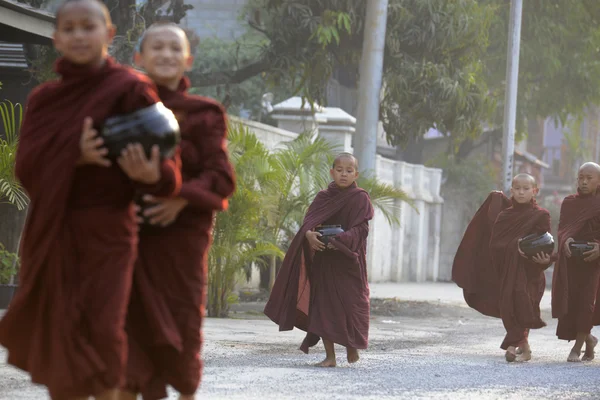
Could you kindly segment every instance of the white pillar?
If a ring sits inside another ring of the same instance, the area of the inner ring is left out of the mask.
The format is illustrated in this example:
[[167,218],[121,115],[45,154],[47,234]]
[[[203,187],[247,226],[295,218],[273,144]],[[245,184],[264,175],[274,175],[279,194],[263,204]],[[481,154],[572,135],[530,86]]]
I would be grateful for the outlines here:
[[362,52],[362,57],[360,65],[359,96],[357,122],[357,138],[354,148],[361,168],[361,172],[375,175],[376,169],[377,131],[379,119],[379,111],[385,42],[388,0],[367,0],[367,5]]
[[522,0],[512,0],[510,4],[510,22],[508,38],[507,68],[506,73],[506,85],[504,115],[503,132],[503,156],[502,183],[504,192],[508,195],[511,186],[513,175],[514,151],[514,147],[516,123],[516,114],[518,83],[519,63],[521,28],[522,6]]

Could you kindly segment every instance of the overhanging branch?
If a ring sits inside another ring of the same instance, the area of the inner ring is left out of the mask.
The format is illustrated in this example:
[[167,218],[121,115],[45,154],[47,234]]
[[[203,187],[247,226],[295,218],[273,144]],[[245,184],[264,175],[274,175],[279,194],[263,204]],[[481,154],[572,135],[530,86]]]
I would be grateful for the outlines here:
[[193,70],[189,73],[189,77],[194,87],[203,87],[227,84],[238,84],[259,74],[270,71],[272,69],[273,65],[265,59],[260,59],[260,60],[242,67],[241,69],[226,71],[213,71],[204,73]]

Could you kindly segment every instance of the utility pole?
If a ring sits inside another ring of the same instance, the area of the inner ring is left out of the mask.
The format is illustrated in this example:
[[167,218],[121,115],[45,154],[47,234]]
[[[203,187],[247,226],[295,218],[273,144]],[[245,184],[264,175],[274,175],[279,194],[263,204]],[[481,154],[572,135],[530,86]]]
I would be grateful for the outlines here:
[[516,115],[518,83],[520,46],[522,11],[522,0],[512,0],[510,8],[510,19],[508,40],[505,101],[504,108],[503,137],[503,156],[502,181],[504,193],[508,194],[512,183],[513,173],[515,136],[516,124]]
[[379,119],[379,109],[381,94],[383,66],[387,17],[388,0],[367,0],[366,13],[360,70],[360,75],[358,95],[358,110],[354,151],[359,163],[361,172],[374,175],[376,171],[377,134]]

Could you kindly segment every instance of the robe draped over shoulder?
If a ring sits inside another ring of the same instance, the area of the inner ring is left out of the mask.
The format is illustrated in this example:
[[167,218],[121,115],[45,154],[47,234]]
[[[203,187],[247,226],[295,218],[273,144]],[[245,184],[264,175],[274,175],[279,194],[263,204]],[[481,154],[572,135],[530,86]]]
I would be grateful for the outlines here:
[[[342,191],[333,182],[329,188],[319,193],[308,210],[301,228],[294,238],[287,252],[264,311],[266,315],[278,325],[281,331],[294,329],[294,326],[307,332],[307,336],[301,346],[301,350],[308,353],[308,348],[317,343],[320,337],[348,347],[365,349],[368,341],[369,313],[369,294],[366,259],[366,241],[368,233],[368,222],[373,216],[373,209],[367,193],[355,185]],[[305,238],[306,233],[320,225],[329,223],[342,225],[345,232],[336,236],[331,242],[337,250],[327,250],[314,254]]]
[[200,384],[202,365],[200,354],[202,339],[201,329],[205,306],[207,278],[207,256],[210,244],[214,213],[227,209],[227,199],[235,190],[235,177],[228,155],[226,141],[227,134],[226,115],[221,105],[210,99],[188,94],[189,82],[185,77],[176,91],[159,86],[160,99],[177,116],[181,130],[181,161],[183,181],[179,196],[189,201],[188,205],[182,210],[174,223],[167,227],[140,232],[139,253],[135,268],[133,286],[127,324],[130,346],[126,390],[142,393],[144,400],[160,399],[167,396],[166,386],[171,385],[180,393],[189,395],[194,394]]
[[464,298],[469,306],[485,315],[500,318],[499,302],[500,298],[500,292],[496,273],[491,262],[491,257],[489,245],[493,225],[499,213],[511,205],[510,200],[501,192],[492,192],[478,210],[467,227],[454,259],[452,270],[452,280],[463,289]]
[[132,182],[116,164],[108,168],[90,165],[76,166],[80,154],[79,145],[84,118],[91,117],[98,130],[108,116],[129,113],[157,102],[158,98],[155,87],[151,81],[130,69],[119,65],[110,58],[99,68],[77,66],[64,59],[58,61],[55,67],[62,79],[38,86],[30,95],[20,135],[16,163],[16,175],[23,185],[31,201],[21,243],[20,287],[0,323],[0,343],[8,349],[9,363],[30,373],[33,382],[47,386],[52,398],[90,396],[121,386],[124,375],[126,352],[125,317],[136,250],[137,239],[132,200],[136,190],[167,197],[179,190],[180,175],[174,162],[166,159],[161,166],[161,180],[153,186]]

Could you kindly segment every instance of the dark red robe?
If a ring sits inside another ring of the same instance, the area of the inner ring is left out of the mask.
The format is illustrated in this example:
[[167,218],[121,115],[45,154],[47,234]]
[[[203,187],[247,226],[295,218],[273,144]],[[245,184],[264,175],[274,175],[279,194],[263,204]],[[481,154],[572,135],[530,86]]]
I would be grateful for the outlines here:
[[191,395],[196,391],[200,382],[202,365],[200,355],[202,341],[201,326],[204,313],[207,279],[207,258],[210,242],[214,213],[227,208],[227,199],[235,190],[235,181],[233,169],[229,161],[226,144],[226,114],[219,104],[209,99],[188,94],[189,80],[183,79],[178,90],[172,91],[159,85],[159,95],[164,104],[174,112],[179,121],[182,135],[181,154],[183,182],[180,196],[189,201],[189,205],[183,209],[174,223],[168,227],[143,230],[140,234],[139,253],[135,271],[132,295],[128,318],[128,330],[130,341],[130,356],[128,369],[127,390],[134,392],[142,392],[144,400],[166,398],[166,384],[171,385],[182,394]]
[[[342,190],[333,183],[318,194],[308,210],[301,228],[294,238],[287,252],[264,311],[269,318],[279,325],[280,331],[291,330],[294,326],[307,332],[306,337],[301,346],[301,350],[308,354],[309,347],[318,343],[321,337],[347,347],[359,349],[366,349],[368,342],[369,316],[369,290],[367,273],[366,254],[368,227],[368,221],[372,219],[374,212],[367,192],[354,185],[349,188]],[[345,232],[336,236],[332,241],[337,250],[327,250],[315,253],[311,250],[305,237],[308,231],[323,225],[341,225]]]
[[541,265],[520,255],[518,251],[518,240],[532,233],[542,234],[551,230],[549,211],[541,208],[534,202],[526,204],[520,204],[513,201],[513,205],[499,214],[493,226],[490,241],[490,251],[492,267],[496,272],[499,286],[499,307],[500,315],[507,333],[500,347],[505,350],[510,346],[519,346],[527,337],[529,329],[538,329],[547,325],[540,316],[540,303],[545,290],[545,278],[544,271],[549,265]]
[[125,375],[127,348],[124,326],[137,245],[137,235],[132,202],[135,191],[141,189],[151,194],[168,196],[178,190],[180,175],[172,161],[163,161],[161,181],[155,185],[134,184],[116,164],[108,168],[96,166],[75,166],[81,154],[79,145],[84,118],[90,116],[98,126],[108,117],[116,114],[129,113],[157,102],[158,98],[155,87],[151,81],[109,59],[99,68],[79,67],[61,58],[55,66],[62,79],[38,86],[30,96],[20,135],[16,164],[16,173],[30,197],[29,212],[22,239],[21,256],[20,287],[0,325],[0,343],[8,349],[8,362],[30,373],[33,382],[46,385],[53,399],[94,395],[120,386]]
[[514,204],[501,192],[492,192],[469,224],[456,254],[453,266],[453,280],[463,289],[465,299],[468,305],[485,315],[502,319],[507,332],[501,348],[506,349],[510,346],[518,346],[527,336],[528,330],[546,326],[540,316],[540,304],[545,288],[545,277],[543,272],[549,265],[542,266],[524,258],[518,252],[518,240],[529,234],[550,232],[550,219],[548,211],[540,208],[534,203],[524,205]]
[[558,319],[557,335],[559,339],[568,340],[575,340],[578,333],[590,333],[593,325],[600,325],[600,320],[594,317],[595,307],[600,277],[600,259],[590,262],[574,258],[567,258],[564,252],[564,245],[567,239],[572,238],[578,241],[600,242],[600,196],[581,195],[577,194],[565,198],[561,207],[558,237],[558,259],[554,267],[552,294],[552,316]]
[[499,213],[511,205],[510,200],[501,192],[492,192],[473,217],[466,230],[455,256],[452,269],[452,279],[458,286],[462,288],[465,300],[470,307],[485,315],[500,318],[499,302],[500,294],[497,275],[492,265],[489,245],[493,226]]

